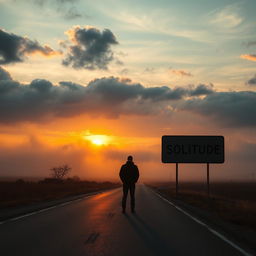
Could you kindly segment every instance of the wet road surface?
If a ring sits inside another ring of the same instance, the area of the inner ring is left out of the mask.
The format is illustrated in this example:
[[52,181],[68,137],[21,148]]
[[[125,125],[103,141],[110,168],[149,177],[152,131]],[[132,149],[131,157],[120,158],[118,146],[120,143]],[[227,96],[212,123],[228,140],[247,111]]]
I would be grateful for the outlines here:
[[122,256],[181,255],[205,255],[209,256],[214,255],[230,255],[234,256],[239,255],[244,255],[221,239],[216,236],[184,214],[173,207],[158,196],[144,185],[138,185],[136,188],[136,214],[131,213],[128,206],[127,214],[121,214],[121,202],[122,190],[118,189],[112,190],[61,206],[30,216],[25,217],[14,221],[6,222],[0,225],[0,254],[11,256],[55,256],[59,255],[82,256]]

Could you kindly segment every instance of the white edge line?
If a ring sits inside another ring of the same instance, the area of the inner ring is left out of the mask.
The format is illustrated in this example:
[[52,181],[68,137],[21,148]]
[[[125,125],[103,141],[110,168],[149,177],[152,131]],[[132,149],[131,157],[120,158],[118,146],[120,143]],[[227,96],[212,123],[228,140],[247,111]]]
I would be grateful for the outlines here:
[[165,198],[161,196],[161,195],[154,191],[155,190],[149,189],[153,192],[159,197],[163,200],[171,205],[179,211],[186,215],[199,224],[205,227],[206,228],[213,234],[224,241],[230,245],[234,248],[236,249],[244,255],[247,256],[253,256],[253,255],[247,252],[239,246],[234,243],[231,241],[226,237],[218,232],[212,228],[210,227],[206,224],[195,217],[188,213]]
[[97,195],[103,193],[102,191],[98,192],[97,194],[97,192],[91,195],[90,194],[86,195],[81,195],[81,198],[76,199],[68,201],[63,203],[57,204],[56,205],[45,208],[26,214],[16,217],[8,219],[4,221],[0,222],[0,225],[5,224],[5,223],[14,221],[30,216],[43,212],[48,211],[48,210],[63,206],[70,204],[74,202],[83,200],[83,199],[91,197],[95,195]]

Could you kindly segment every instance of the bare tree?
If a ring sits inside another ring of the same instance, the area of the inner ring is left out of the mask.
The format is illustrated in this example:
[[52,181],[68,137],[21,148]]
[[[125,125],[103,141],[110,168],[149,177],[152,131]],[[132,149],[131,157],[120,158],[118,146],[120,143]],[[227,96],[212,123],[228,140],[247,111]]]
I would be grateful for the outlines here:
[[66,164],[65,165],[57,166],[59,167],[54,167],[49,170],[51,170],[51,174],[53,178],[61,180],[70,172],[72,168],[70,167]]

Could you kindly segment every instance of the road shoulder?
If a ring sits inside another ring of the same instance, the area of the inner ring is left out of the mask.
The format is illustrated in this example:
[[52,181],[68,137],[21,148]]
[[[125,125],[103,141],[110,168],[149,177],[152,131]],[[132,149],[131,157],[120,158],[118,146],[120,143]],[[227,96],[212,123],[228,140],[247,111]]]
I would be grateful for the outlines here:
[[207,211],[191,205],[180,200],[173,198],[167,196],[160,191],[153,187],[146,186],[151,190],[166,200],[170,202],[174,207],[179,208],[183,211],[189,214],[193,218],[204,224],[209,227],[226,237],[231,241],[247,251],[252,255],[256,255],[256,232],[240,226],[224,221]]

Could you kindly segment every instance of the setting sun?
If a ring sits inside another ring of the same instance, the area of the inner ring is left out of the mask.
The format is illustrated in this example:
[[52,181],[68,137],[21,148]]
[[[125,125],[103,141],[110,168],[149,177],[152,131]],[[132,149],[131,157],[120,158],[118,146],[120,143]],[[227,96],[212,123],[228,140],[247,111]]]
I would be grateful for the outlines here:
[[94,139],[93,138],[92,143],[98,145],[103,145],[104,143],[105,142],[101,139]]
[[88,140],[93,144],[99,146],[105,145],[109,144],[110,138],[108,136],[104,135],[88,135],[83,137],[87,140]]

